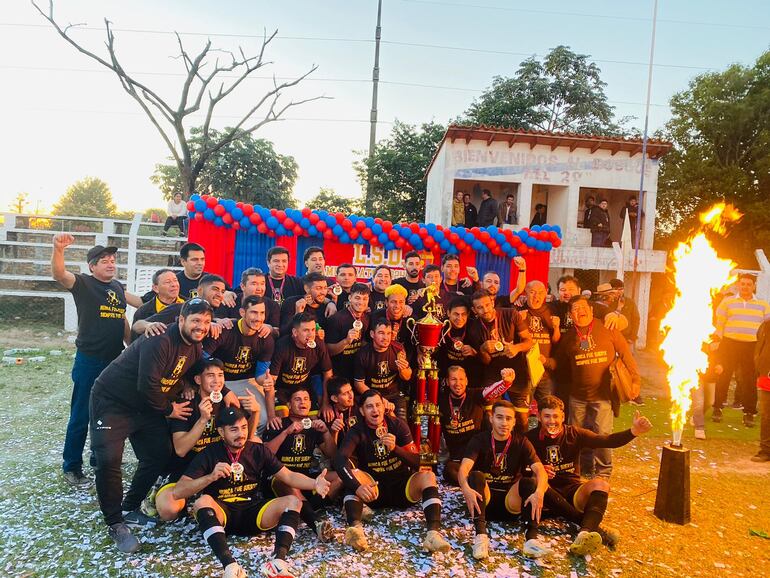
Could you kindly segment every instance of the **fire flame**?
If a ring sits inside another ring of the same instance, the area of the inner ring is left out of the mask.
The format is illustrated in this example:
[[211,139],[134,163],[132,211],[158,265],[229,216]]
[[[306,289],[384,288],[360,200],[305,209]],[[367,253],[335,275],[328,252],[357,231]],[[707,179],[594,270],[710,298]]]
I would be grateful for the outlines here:
[[704,373],[708,367],[708,356],[703,347],[715,330],[712,315],[712,299],[718,290],[736,281],[731,272],[737,264],[728,259],[721,259],[705,236],[704,229],[711,229],[720,234],[725,234],[727,223],[737,221],[743,215],[731,205],[719,203],[700,215],[701,229],[685,242],[678,245],[673,254],[676,294],[673,305],[661,322],[661,329],[666,333],[661,345],[663,357],[668,367],[667,377],[672,401],[670,412],[674,442],[677,446],[681,445],[681,438],[687,413],[691,406],[691,391],[697,388],[699,383],[699,373]]

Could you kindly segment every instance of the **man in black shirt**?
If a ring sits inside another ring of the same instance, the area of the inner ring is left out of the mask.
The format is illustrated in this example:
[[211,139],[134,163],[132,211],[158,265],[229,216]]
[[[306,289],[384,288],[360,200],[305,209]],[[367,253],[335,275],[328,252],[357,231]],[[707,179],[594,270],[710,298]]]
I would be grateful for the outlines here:
[[[146,525],[152,523],[138,509],[142,500],[167,463],[171,449],[167,419],[185,420],[192,412],[190,401],[174,402],[184,387],[183,377],[202,355],[201,343],[208,332],[212,316],[211,306],[199,297],[184,303],[177,324],[172,324],[164,334],[152,337],[140,336],[96,378],[90,400],[90,428],[93,452],[96,459],[96,488],[100,506],[111,537],[122,552],[135,552],[140,544],[125,524]],[[121,466],[125,442],[128,437],[138,459],[138,464],[128,492],[123,499]]]
[[396,278],[392,283],[403,286],[408,292],[406,301],[410,306],[420,297],[419,290],[425,286],[420,278],[423,262],[420,254],[416,251],[409,251],[403,256],[404,264],[405,276]]
[[[179,295],[180,289],[179,281],[176,273],[170,269],[164,268],[158,270],[153,274],[152,281],[152,298],[135,311],[132,319],[132,323],[146,319],[162,311],[167,307],[171,305],[185,302]],[[131,336],[132,341],[140,335],[132,329]]]
[[479,376],[479,367],[477,359],[477,351],[468,344],[468,328],[470,305],[466,297],[457,296],[449,303],[448,318],[450,322],[449,332],[443,338],[436,350],[436,358],[440,378],[445,377],[450,366],[456,365],[462,367],[466,374],[475,377],[472,387],[477,388],[482,385]]
[[283,466],[266,446],[249,440],[246,414],[238,408],[226,408],[217,415],[216,425],[222,440],[210,446],[197,456],[177,484],[176,493],[181,498],[187,498],[199,493],[203,493],[194,503],[195,516],[204,537],[225,569],[224,578],[245,578],[246,574],[233,557],[226,540],[226,532],[244,535],[253,535],[277,527],[273,559],[262,565],[262,572],[270,577],[292,577],[286,559],[299,523],[300,500],[294,494],[267,500],[260,490],[261,479],[270,476],[291,487],[303,490],[313,490],[323,497],[328,492],[329,484],[325,477],[325,470],[314,480]]
[[492,197],[492,193],[487,189],[482,189],[482,200],[478,212],[478,227],[486,227],[494,224],[498,211],[498,202]]
[[351,379],[353,375],[353,368],[355,355],[365,343],[365,337],[368,333],[369,327],[369,316],[368,312],[370,291],[368,285],[361,283],[356,283],[350,289],[349,299],[345,307],[340,309],[326,321],[325,341],[332,360],[334,374]]
[[284,300],[290,297],[303,295],[305,294],[302,282],[296,277],[287,274],[289,263],[290,253],[285,247],[275,246],[268,250],[267,257],[267,261],[269,272],[267,279],[267,296],[271,298],[281,306]]
[[356,412],[353,388],[348,378],[335,375],[328,381],[327,388],[333,413],[333,420],[325,421],[338,448],[350,428],[358,422],[358,412]]
[[88,431],[89,413],[89,396],[95,380],[104,368],[122,352],[125,340],[130,340],[125,314],[127,303],[135,307],[141,307],[141,299],[125,292],[122,286],[115,277],[117,272],[116,257],[117,247],[105,247],[98,245],[89,250],[86,258],[91,274],[74,274],[66,269],[64,255],[65,248],[74,242],[74,236],[68,233],[59,233],[54,236],[51,264],[53,278],[72,293],[78,313],[78,332],[76,342],[77,350],[72,370],[73,388],[70,411],[63,451],[63,474],[68,484],[75,487],[84,487],[90,483],[82,471],[82,455]]
[[478,223],[478,212],[476,207],[471,201],[470,194],[465,193],[463,197],[463,201],[465,206],[465,219],[464,224],[466,228],[476,227]]
[[373,313],[385,308],[386,302],[385,291],[392,285],[392,273],[389,266],[385,265],[380,265],[375,268],[372,277],[372,291],[370,295],[370,308]]
[[240,309],[245,298],[252,295],[256,295],[265,298],[266,313],[264,325],[269,326],[274,338],[279,337],[280,313],[280,306],[270,298],[266,296],[267,274],[257,268],[251,267],[243,271],[241,275],[241,279],[239,287],[236,291],[236,303],[234,307],[229,307],[221,306],[215,313],[224,313],[223,317],[234,319],[240,318]]
[[372,313],[371,317],[370,324],[380,319],[385,319],[391,326],[392,330],[393,340],[403,346],[411,363],[414,362],[416,350],[413,343],[410,331],[406,324],[408,316],[406,306],[407,290],[401,285],[394,284],[385,291],[386,299],[386,304],[385,308]]
[[446,387],[440,391],[438,400],[441,428],[449,455],[449,459],[444,466],[444,482],[453,485],[457,485],[457,473],[466,447],[471,438],[482,429],[485,424],[485,403],[480,388],[468,390],[468,379],[465,371],[461,366],[453,365],[447,369]]
[[258,404],[256,411],[257,431],[261,434],[267,423],[267,406],[275,403],[274,387],[268,371],[274,348],[274,341],[270,331],[261,331],[264,325],[266,302],[264,298],[254,295],[245,298],[240,309],[240,319],[231,329],[223,329],[218,338],[208,337],[203,342],[203,350],[213,357],[219,358],[224,362],[225,378],[228,388],[240,397],[248,393],[254,396]]
[[336,277],[334,282],[331,286],[330,297],[334,301],[338,311],[344,308],[349,298],[351,288],[357,281],[357,276],[356,267],[349,263],[343,263],[338,266],[336,270]]
[[[343,440],[335,459],[335,468],[345,487],[344,507],[348,526],[344,543],[361,552],[369,546],[361,522],[363,506],[366,502],[374,508],[387,507],[408,507],[421,499],[428,530],[422,547],[429,552],[448,551],[451,545],[440,534],[441,520],[441,502],[435,475],[431,470],[419,471],[419,455],[406,422],[398,417],[386,415],[385,401],[377,390],[368,390],[361,396],[360,413],[363,419],[353,426]],[[361,477],[356,468],[365,474]],[[350,459],[356,462],[355,468]]]
[[653,425],[637,411],[630,429],[607,435],[598,435],[586,429],[570,425],[564,426],[564,406],[561,400],[554,396],[546,396],[539,404],[540,427],[530,430],[526,435],[546,469],[549,479],[549,488],[545,496],[545,504],[555,513],[579,525],[580,531],[570,548],[571,553],[584,556],[594,552],[603,541],[602,532],[614,545],[619,538],[613,531],[601,532],[600,527],[608,502],[609,483],[606,478],[598,477],[586,481],[580,478],[579,459],[582,448],[616,448],[625,445],[638,436],[647,433]]
[[180,258],[183,269],[176,274],[179,282],[180,290],[180,296],[185,300],[191,299],[198,296],[198,287],[200,279],[206,274],[205,270],[205,249],[200,245],[196,243],[185,243],[180,250]]
[[[192,370],[194,382],[198,386],[191,404],[193,411],[185,420],[170,420],[169,424],[172,438],[173,453],[167,468],[168,475],[155,495],[155,505],[159,518],[164,521],[171,521],[176,519],[186,506],[188,501],[176,499],[174,491],[177,482],[192,461],[194,457],[210,445],[221,439],[214,423],[214,416],[222,406],[240,406],[237,396],[224,385],[224,364],[217,358],[201,358]],[[249,419],[251,428],[255,416],[252,414]]]
[[326,323],[327,317],[335,311],[330,309],[334,305],[327,297],[327,282],[326,277],[316,271],[305,275],[302,279],[304,290],[302,295],[285,298],[281,306],[280,327],[280,333],[283,337],[291,331],[291,324],[295,315],[305,312],[312,314],[318,326],[318,339],[324,339],[323,329]]
[[514,262],[518,268],[518,275],[516,281],[516,285],[509,294],[499,295],[500,287],[500,278],[497,272],[493,271],[487,271],[483,276],[481,282],[481,288],[487,291],[493,297],[496,308],[506,308],[513,307],[517,298],[524,293],[526,284],[526,261],[521,257],[514,257]]
[[[310,476],[314,466],[314,454],[317,448],[328,458],[332,458],[336,450],[335,442],[323,420],[310,418],[311,399],[310,392],[305,389],[298,389],[292,392],[289,402],[289,415],[283,418],[279,427],[270,427],[265,431],[263,442],[288,469]],[[316,508],[323,504],[309,492],[302,492],[286,485],[277,480],[270,480],[270,492],[277,496],[293,494],[303,501],[299,516],[316,534],[321,542],[326,542],[331,538],[332,526],[328,520],[318,522]],[[329,498],[334,499],[342,485],[337,474],[332,472],[325,474],[330,483]]]
[[[540,557],[550,554],[550,550],[538,538],[538,529],[544,498],[548,485],[548,476],[532,445],[526,438],[515,431],[516,413],[514,406],[509,402],[501,400],[494,403],[491,418],[491,430],[478,433],[469,442],[458,471],[458,481],[474,524],[476,534],[473,546],[473,558],[484,559],[488,557],[489,543],[486,527],[486,519],[499,520],[510,520],[520,516],[526,524],[524,554],[530,557]],[[521,476],[528,466],[535,475],[535,479]]]
[[316,339],[316,320],[308,311],[295,315],[292,324],[291,334],[280,338],[276,344],[269,371],[275,384],[276,394],[276,407],[267,406],[268,421],[273,421],[278,413],[282,417],[288,414],[288,401],[292,390],[302,387],[311,388],[310,376],[314,374],[322,374],[322,400],[314,400],[314,406],[320,405],[321,412],[330,412],[326,390],[326,383],[332,374],[331,360],[324,342]]
[[383,397],[387,410],[395,412],[401,419],[406,419],[408,389],[403,385],[409,382],[412,376],[412,369],[409,364],[403,347],[393,341],[391,324],[385,319],[380,316],[372,325],[370,331],[371,343],[364,346],[356,355],[354,363],[354,370],[355,388],[359,395],[371,388],[377,390]]
[[552,313],[551,309],[545,301],[546,297],[546,287],[541,281],[533,280],[526,284],[527,304],[525,314],[525,319],[534,343],[538,345],[540,356],[540,362],[544,365],[545,371],[538,383],[531,383],[534,392],[534,396],[538,403],[546,396],[554,394],[553,381],[551,373],[555,368],[552,351],[561,338],[560,325],[560,318]]

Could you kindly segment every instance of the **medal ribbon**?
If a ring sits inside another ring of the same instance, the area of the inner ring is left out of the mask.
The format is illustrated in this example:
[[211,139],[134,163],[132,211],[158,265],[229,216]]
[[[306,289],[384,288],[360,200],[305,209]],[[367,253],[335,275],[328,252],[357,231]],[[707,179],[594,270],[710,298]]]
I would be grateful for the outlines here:
[[459,422],[459,419],[462,407],[467,396],[467,393],[463,395],[460,399],[459,405],[455,408],[452,402],[453,397],[450,392],[449,399],[450,413],[453,419]]
[[244,448],[243,447],[239,449],[235,455],[233,455],[230,451],[228,447],[225,447],[226,451],[230,460],[231,460],[231,463],[238,463],[239,461],[240,456]]
[[587,345],[588,340],[587,338],[591,335],[593,327],[593,321],[588,325],[588,329],[585,333],[581,333],[580,329],[575,324],[575,330],[577,335],[578,335],[581,346],[581,349],[583,349],[582,344],[584,342],[586,342],[586,348],[590,347]]
[[281,283],[278,289],[276,289],[273,283],[272,279],[268,274],[268,282],[272,290],[273,298],[276,302],[282,302],[282,295],[284,284],[285,284],[286,276],[281,280]]
[[482,321],[482,323],[487,333],[488,333],[489,339],[500,340],[498,329],[498,321],[497,314],[495,314],[493,326],[491,331],[487,326],[486,322]]
[[465,342],[465,337],[467,329],[467,323],[466,325],[463,329],[463,332],[459,339],[451,335],[451,330],[448,335],[454,344],[458,342],[463,343]]
[[493,455],[493,468],[499,469],[501,465],[503,460],[503,456],[506,454],[510,447],[512,439],[512,435],[509,435],[505,446],[502,453],[498,454],[495,450],[495,439],[493,435],[490,435],[491,439],[491,447]]

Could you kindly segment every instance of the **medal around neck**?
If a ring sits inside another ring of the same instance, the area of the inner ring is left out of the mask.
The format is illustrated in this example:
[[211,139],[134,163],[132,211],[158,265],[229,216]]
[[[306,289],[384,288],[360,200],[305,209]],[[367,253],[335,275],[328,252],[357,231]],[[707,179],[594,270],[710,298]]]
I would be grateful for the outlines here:
[[315,341],[313,340],[309,341],[308,341],[306,345],[308,348],[312,349],[316,348],[317,345]]
[[307,417],[301,420],[301,423],[304,429],[310,429],[312,426],[312,419]]
[[352,326],[356,331],[361,331],[363,327],[363,324],[361,320],[357,319],[355,319]]
[[231,471],[234,475],[238,476],[242,475],[244,471],[244,467],[241,463],[237,462],[233,462],[231,465]]
[[339,285],[337,285],[332,288],[332,292],[335,296],[339,296],[342,294],[343,290]]
[[388,431],[387,427],[385,425],[381,425],[376,428],[375,433],[378,438],[381,438],[387,435]]
[[221,391],[213,391],[209,394],[209,398],[212,403],[219,403],[222,401],[223,397]]
[[502,341],[496,341],[494,347],[497,352],[502,352],[504,349],[504,345]]
[[461,351],[464,345],[462,341],[458,340],[457,340],[453,342],[453,348],[457,351]]

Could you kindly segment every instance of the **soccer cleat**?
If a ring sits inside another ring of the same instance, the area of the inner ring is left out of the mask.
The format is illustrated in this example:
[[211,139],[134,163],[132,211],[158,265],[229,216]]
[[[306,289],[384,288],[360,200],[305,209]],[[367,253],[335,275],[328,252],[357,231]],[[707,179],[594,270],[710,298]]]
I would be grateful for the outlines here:
[[743,423],[745,427],[752,428],[754,427],[755,423],[753,414],[749,414],[745,413],[743,416]]
[[473,558],[479,560],[485,559],[489,557],[489,539],[487,534],[478,534],[474,537],[474,541],[472,551]]
[[158,518],[149,516],[140,511],[140,508],[129,512],[124,512],[124,522],[129,527],[143,528],[148,527],[155,527],[158,523]]
[[604,526],[600,526],[597,530],[602,539],[602,543],[609,548],[615,548],[619,542],[621,538],[621,534],[617,529],[610,527]]
[[531,558],[539,558],[551,555],[553,551],[539,539],[536,538],[527,540],[524,544],[523,551],[524,555]]
[[375,514],[373,509],[366,504],[363,504],[362,509],[361,521],[368,523],[373,519]]
[[770,455],[762,453],[758,453],[750,458],[752,462],[759,462],[761,463],[770,461]]
[[108,530],[108,534],[120,551],[126,553],[132,553],[136,552],[140,549],[141,545],[137,538],[133,535],[128,527],[125,523],[117,523],[110,526]]
[[575,555],[581,556],[585,556],[594,552],[602,545],[602,536],[597,532],[592,532],[584,530],[581,530],[569,548],[569,552]]
[[247,578],[247,575],[244,569],[236,562],[232,562],[226,566],[223,574],[223,578]]
[[430,552],[448,552],[451,548],[450,544],[445,540],[439,531],[435,530],[429,530],[426,535],[423,542],[423,550]]
[[65,480],[71,487],[78,488],[84,488],[90,486],[91,482],[89,478],[84,475],[81,470],[77,470],[73,471],[69,471],[62,473]]
[[361,526],[349,526],[346,530],[344,539],[344,543],[349,546],[358,551],[365,551],[368,547],[368,542],[365,534]]
[[712,413],[712,421],[717,423],[721,423],[723,415],[722,414],[722,409],[717,407],[714,407]]
[[327,542],[331,540],[333,536],[333,527],[332,523],[328,520],[321,520],[316,523],[316,533],[318,538],[320,542]]
[[695,429],[694,438],[700,440],[705,440],[706,438],[706,434],[704,429]]

